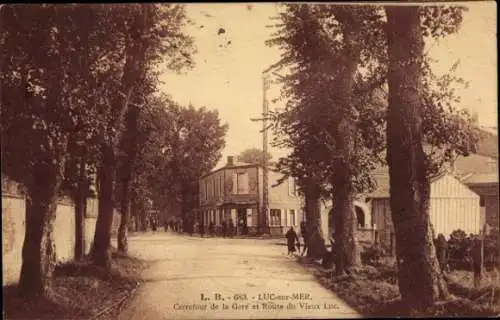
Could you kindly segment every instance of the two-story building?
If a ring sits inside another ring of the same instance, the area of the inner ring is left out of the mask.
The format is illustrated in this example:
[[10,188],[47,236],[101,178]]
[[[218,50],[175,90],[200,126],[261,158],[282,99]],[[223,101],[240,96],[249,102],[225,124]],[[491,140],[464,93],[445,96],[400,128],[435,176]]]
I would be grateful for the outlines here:
[[238,235],[243,235],[247,234],[252,235],[263,233],[278,234],[284,234],[290,226],[298,227],[303,218],[303,202],[297,191],[294,178],[289,178],[279,185],[278,180],[282,178],[284,174],[268,169],[268,210],[264,210],[263,196],[264,192],[263,183],[264,171],[261,165],[237,162],[230,156],[223,167],[215,170],[199,179],[199,208],[197,216],[198,222],[207,227],[212,221],[219,231],[223,221],[232,221]]

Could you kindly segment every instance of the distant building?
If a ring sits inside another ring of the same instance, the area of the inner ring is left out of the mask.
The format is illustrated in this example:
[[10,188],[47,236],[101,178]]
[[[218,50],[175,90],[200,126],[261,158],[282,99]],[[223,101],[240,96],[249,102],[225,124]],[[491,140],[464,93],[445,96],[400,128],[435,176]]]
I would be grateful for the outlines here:
[[294,178],[289,178],[279,185],[278,180],[282,178],[283,174],[272,170],[268,170],[269,211],[266,217],[263,211],[263,167],[259,165],[237,162],[230,156],[223,167],[215,170],[204,176],[199,181],[199,209],[197,215],[198,222],[206,226],[213,222],[219,231],[223,221],[232,221],[239,235],[266,233],[275,234],[284,234],[290,226],[298,227],[303,218],[302,201],[297,191]]
[[[447,173],[431,180],[430,201],[429,216],[436,236],[440,233],[447,237],[455,230],[460,229],[468,233],[478,234],[481,229],[480,197],[454,176],[453,174]],[[390,208],[389,179],[388,175],[378,175],[376,178],[378,186],[377,190],[367,196],[366,201],[371,208],[372,222],[376,224],[380,242],[387,247],[394,245],[394,230]]]
[[491,227],[498,227],[500,222],[499,215],[499,184],[498,157],[492,157],[476,154],[465,157],[459,157],[455,162],[453,166],[453,172],[466,185],[480,196],[480,203],[482,215],[482,223],[486,223]]

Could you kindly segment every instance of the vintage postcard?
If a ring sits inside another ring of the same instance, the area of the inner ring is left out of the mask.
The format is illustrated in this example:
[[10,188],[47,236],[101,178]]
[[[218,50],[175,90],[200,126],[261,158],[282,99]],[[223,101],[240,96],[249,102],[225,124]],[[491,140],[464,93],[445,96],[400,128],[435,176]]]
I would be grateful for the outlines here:
[[5,319],[288,319],[441,316],[500,316],[499,177],[498,173],[497,6],[494,1],[444,2],[258,3],[0,4],[1,81],[3,314]]

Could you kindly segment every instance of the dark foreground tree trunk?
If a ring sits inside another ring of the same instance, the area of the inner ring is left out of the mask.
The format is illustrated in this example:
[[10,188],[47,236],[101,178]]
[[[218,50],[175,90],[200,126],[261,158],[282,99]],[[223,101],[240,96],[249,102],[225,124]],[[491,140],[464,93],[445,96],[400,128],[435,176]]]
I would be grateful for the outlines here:
[[335,276],[343,275],[351,267],[361,265],[360,251],[356,238],[357,223],[354,208],[354,198],[349,176],[343,174],[342,181],[336,181],[337,187],[333,186],[334,191],[332,194],[333,209],[332,211],[335,231],[334,232],[335,248],[331,249],[335,251]]
[[35,179],[36,183],[28,189],[28,195],[26,201],[26,230],[22,253],[22,264],[19,284],[20,292],[25,296],[34,296],[39,295],[48,296],[50,293],[52,277],[55,268],[56,260],[56,251],[54,237],[54,224],[56,216],[59,189],[61,184],[61,175],[51,175],[49,170],[39,168],[33,173],[39,177]]
[[128,108],[126,119],[126,130],[123,143],[126,155],[126,156],[123,160],[121,208],[121,220],[118,233],[118,250],[121,252],[128,252],[127,237],[130,214],[130,200],[131,194],[130,186],[133,178],[134,172],[133,170],[138,148],[137,144],[139,109],[137,106],[133,105]]
[[75,260],[82,260],[85,254],[85,216],[88,184],[86,183],[85,170],[85,160],[82,158],[80,161],[79,167],[78,180],[74,199],[75,205],[75,239],[74,256]]
[[126,47],[126,59],[121,80],[120,89],[121,93],[117,95],[112,103],[112,108],[113,118],[109,125],[113,132],[109,136],[104,138],[102,152],[101,171],[100,175],[101,183],[101,192],[99,196],[99,212],[96,227],[92,257],[95,264],[110,269],[110,246],[111,228],[113,217],[113,196],[116,165],[116,149],[120,140],[123,130],[120,129],[128,109],[131,96],[137,81],[145,76],[146,66],[146,53],[148,46],[147,38],[146,34],[152,26],[152,21],[149,16],[152,5],[143,3],[141,13],[136,16],[131,26],[130,32],[131,38],[127,40]]
[[122,193],[121,206],[121,217],[120,224],[117,237],[118,245],[118,251],[123,252],[128,252],[128,243],[127,239],[129,219],[130,215],[130,200],[129,183],[124,181]]
[[306,214],[307,230],[307,256],[313,259],[319,259],[324,257],[326,250],[325,242],[322,228],[321,227],[321,214],[320,191],[319,185],[313,182],[309,182],[304,189]]
[[135,231],[138,232],[140,231],[140,215],[136,197],[138,196],[134,194],[132,197],[132,199],[130,201],[131,205],[130,206],[130,213],[134,218]]
[[437,300],[447,296],[447,288],[441,274],[433,243],[429,214],[429,205],[430,185],[427,175],[425,156],[422,145],[421,108],[421,75],[420,70],[423,57],[423,41],[418,7],[410,6],[386,7],[388,23],[388,49],[390,62],[388,82],[389,86],[389,106],[387,118],[387,159],[389,167],[391,196],[390,201],[393,222],[395,229],[399,287],[402,298],[411,313],[424,311],[435,304]]
[[351,167],[356,158],[361,151],[356,149],[355,142],[357,138],[356,126],[351,109],[354,102],[354,93],[355,77],[360,61],[361,45],[359,37],[361,23],[356,15],[356,9],[353,7],[337,6],[334,13],[341,24],[344,42],[341,59],[342,63],[338,67],[334,88],[336,92],[336,98],[333,104],[335,113],[338,120],[333,123],[335,142],[335,149],[339,156],[333,159],[336,169],[331,182],[333,190],[332,195],[335,235],[335,249],[336,262],[335,275],[342,275],[349,267],[361,265],[360,253],[356,239],[356,218],[353,205],[355,193],[352,181],[353,177]]
[[111,266],[110,246],[111,230],[113,218],[113,186],[115,167],[114,151],[112,146],[103,143],[102,152],[102,158],[101,167],[99,171],[99,192],[98,213],[91,257],[94,263],[98,266],[104,267],[109,271]]

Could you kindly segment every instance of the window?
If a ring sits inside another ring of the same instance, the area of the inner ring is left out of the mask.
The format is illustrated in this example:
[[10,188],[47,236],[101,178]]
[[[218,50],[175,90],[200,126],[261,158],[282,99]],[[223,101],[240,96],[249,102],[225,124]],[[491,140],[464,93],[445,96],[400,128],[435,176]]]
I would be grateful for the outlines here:
[[484,196],[480,196],[480,207],[485,207],[485,201]]
[[365,226],[365,215],[363,211],[360,207],[356,206],[355,205],[355,210],[356,214],[357,222],[359,228],[364,228]]
[[290,226],[295,226],[296,224],[295,210],[294,209],[290,209],[289,211],[289,215],[288,220]]
[[279,209],[271,209],[270,212],[270,226],[281,226],[281,210]]
[[248,194],[249,190],[248,183],[248,174],[247,172],[243,172],[241,173],[234,173],[233,176],[233,194]]

